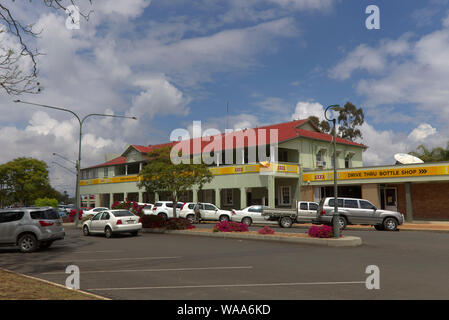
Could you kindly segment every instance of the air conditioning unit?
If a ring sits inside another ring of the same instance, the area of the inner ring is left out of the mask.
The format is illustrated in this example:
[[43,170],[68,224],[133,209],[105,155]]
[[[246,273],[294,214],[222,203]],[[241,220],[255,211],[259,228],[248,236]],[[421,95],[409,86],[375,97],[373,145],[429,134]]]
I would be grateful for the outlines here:
[[317,161],[317,167],[325,167],[326,166],[326,162],[324,161]]

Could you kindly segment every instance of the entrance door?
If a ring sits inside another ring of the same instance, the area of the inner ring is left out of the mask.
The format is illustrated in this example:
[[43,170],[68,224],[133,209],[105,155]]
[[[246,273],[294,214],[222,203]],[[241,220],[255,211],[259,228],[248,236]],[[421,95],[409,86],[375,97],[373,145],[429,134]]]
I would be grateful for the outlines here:
[[385,210],[397,211],[397,188],[395,187],[386,187],[384,190],[385,194],[384,198],[385,204]]

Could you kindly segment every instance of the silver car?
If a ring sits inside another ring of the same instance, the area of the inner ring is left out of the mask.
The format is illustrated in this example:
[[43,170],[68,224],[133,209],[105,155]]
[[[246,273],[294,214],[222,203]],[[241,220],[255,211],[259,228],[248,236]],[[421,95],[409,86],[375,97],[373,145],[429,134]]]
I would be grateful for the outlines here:
[[[372,225],[378,230],[395,231],[399,225],[403,224],[404,220],[403,214],[393,211],[377,209],[369,200],[351,198],[338,198],[339,225],[343,229],[348,225],[354,224],[361,225]],[[320,203],[314,223],[332,224],[334,209],[334,197],[323,198]]]
[[98,213],[88,220],[83,223],[83,235],[88,236],[91,234],[104,234],[106,238],[111,238],[113,234],[124,233],[130,233],[136,237],[142,228],[141,218],[127,210],[119,209],[117,210],[108,210]]
[[[232,210],[231,220],[235,222],[240,222],[245,224],[249,226],[254,223],[259,224],[261,223],[266,224],[276,224],[276,221],[269,221],[267,217],[262,216],[262,205],[255,205],[247,207],[241,210]],[[264,207],[265,209],[269,207]]]
[[22,208],[0,209],[0,246],[19,246],[21,252],[27,253],[32,252],[39,248],[47,248],[51,246],[54,241],[64,239],[65,233],[60,216],[57,210],[51,207],[28,207]]

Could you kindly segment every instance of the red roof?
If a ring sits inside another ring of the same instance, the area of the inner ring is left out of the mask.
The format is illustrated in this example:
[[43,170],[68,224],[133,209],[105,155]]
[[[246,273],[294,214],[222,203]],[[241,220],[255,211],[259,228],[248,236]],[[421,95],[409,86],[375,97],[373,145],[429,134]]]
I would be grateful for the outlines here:
[[[278,143],[280,143],[294,138],[301,137],[330,142],[334,139],[330,134],[302,129],[298,127],[310,121],[307,119],[305,120],[298,120],[255,128],[252,129],[253,133],[249,129],[241,130],[226,134],[224,133],[211,137],[209,141],[199,138],[185,140],[178,142],[171,142],[163,144],[143,146],[139,145],[132,145],[132,147],[142,153],[147,153],[153,150],[168,146],[172,146],[177,145],[186,147],[189,143],[190,154],[198,153],[194,146],[201,146],[200,152],[208,145],[220,136],[221,140],[221,147],[218,142],[216,146],[215,151],[230,149],[226,146],[225,142],[228,138],[232,145],[231,149],[235,148],[250,147],[260,145],[270,144],[270,130],[277,130],[278,134]],[[93,168],[126,163],[126,158],[121,156],[102,164],[91,167]],[[344,139],[337,138],[337,143],[341,144],[350,145],[363,148],[368,148],[364,145]],[[260,134],[264,129],[267,137],[259,141]],[[256,139],[247,139],[249,134],[254,134]]]

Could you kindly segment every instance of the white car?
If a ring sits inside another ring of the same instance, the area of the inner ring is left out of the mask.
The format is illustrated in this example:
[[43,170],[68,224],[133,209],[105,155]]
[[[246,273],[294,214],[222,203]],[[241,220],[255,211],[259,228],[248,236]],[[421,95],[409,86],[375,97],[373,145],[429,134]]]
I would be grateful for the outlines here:
[[89,216],[92,216],[100,212],[107,210],[109,210],[109,208],[105,207],[96,207],[89,210],[83,211],[82,218],[85,218]]
[[[232,212],[228,210],[224,210],[220,209],[213,204],[209,203],[199,203],[200,207],[201,220],[226,221],[232,220],[231,219]],[[191,202],[188,202],[183,205],[181,210],[178,217],[189,219],[193,223],[195,219],[194,209],[195,203]]]
[[[153,209],[152,207],[153,212],[152,214],[160,216],[164,218],[164,219],[173,218],[173,202],[171,201],[159,201],[154,204]],[[181,208],[184,203],[182,202],[178,202],[176,208],[176,213],[178,217]]]
[[[267,224],[276,224],[276,222],[274,221],[269,221],[266,217],[262,216],[262,205],[255,205],[247,207],[241,210],[232,210],[232,213],[231,220],[235,222],[239,222],[244,223],[249,226],[254,223],[258,224],[262,223]],[[264,208],[269,208],[265,206],[264,206]]]
[[122,233],[130,233],[134,236],[137,236],[139,231],[142,229],[142,225],[140,217],[139,217],[127,210],[120,209],[116,210],[111,210],[103,211],[98,213],[88,220],[83,223],[83,235],[88,236],[91,234],[104,234],[106,238],[110,238],[113,234]]
[[143,206],[142,210],[143,214],[148,215],[153,214],[153,209],[154,205],[152,204],[140,204],[139,202],[139,205]]

